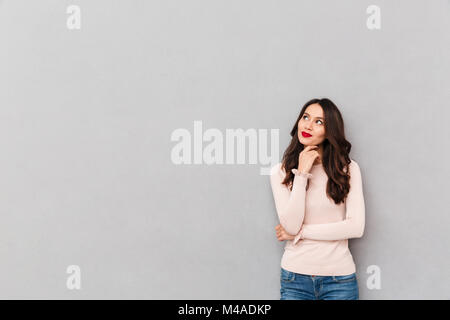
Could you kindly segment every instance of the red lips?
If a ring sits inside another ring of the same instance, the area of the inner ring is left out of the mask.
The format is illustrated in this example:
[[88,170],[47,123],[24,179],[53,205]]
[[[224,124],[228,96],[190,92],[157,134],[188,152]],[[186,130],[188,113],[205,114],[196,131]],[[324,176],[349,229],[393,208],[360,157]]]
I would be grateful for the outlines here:
[[313,136],[303,131],[301,132],[303,137],[310,137]]

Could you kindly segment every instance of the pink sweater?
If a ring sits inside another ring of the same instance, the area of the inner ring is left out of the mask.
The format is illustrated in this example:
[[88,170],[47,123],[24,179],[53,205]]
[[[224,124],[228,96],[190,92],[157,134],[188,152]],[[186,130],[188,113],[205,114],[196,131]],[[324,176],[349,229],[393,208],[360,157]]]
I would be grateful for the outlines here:
[[270,179],[277,213],[281,224],[287,233],[297,236],[292,240],[287,240],[281,262],[281,267],[289,271],[302,274],[327,276],[336,275],[347,275],[356,272],[356,267],[348,247],[348,239],[362,237],[365,223],[365,208],[361,174],[359,165],[352,159],[349,166],[350,176],[350,190],[345,203],[336,204],[326,194],[326,186],[328,177],[323,168],[322,164],[314,165],[309,173],[302,173],[293,168],[294,178],[292,191],[282,183],[286,174],[280,163],[272,167]]

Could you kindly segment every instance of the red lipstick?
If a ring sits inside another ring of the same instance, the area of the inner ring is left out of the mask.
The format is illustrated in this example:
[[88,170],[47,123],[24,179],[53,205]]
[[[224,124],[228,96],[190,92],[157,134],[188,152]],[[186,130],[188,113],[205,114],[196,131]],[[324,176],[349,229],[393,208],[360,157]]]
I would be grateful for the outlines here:
[[301,132],[303,137],[310,137],[313,136],[303,131]]

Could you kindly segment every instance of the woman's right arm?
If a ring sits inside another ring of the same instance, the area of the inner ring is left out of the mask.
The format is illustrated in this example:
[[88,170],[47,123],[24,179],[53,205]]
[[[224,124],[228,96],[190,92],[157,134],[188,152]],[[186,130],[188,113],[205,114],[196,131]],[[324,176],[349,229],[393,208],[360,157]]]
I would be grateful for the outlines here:
[[306,186],[308,177],[309,179],[313,175],[309,173],[305,173],[295,170],[292,191],[285,185],[282,182],[285,176],[285,172],[281,167],[281,163],[280,163],[272,167],[271,171],[270,180],[276,209],[280,223],[287,233],[294,235],[298,234],[303,223],[305,212]]

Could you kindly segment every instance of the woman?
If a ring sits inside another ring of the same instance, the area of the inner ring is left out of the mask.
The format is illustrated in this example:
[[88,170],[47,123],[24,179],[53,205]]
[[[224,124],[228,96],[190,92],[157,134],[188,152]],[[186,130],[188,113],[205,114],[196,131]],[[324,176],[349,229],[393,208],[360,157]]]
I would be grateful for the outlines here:
[[281,263],[281,300],[294,299],[310,299],[359,300],[359,295],[355,264],[348,247],[348,239],[362,237],[365,223],[365,209],[361,173],[358,163],[349,157],[351,145],[345,138],[343,121],[340,111],[330,99],[312,99],[304,105],[290,133],[292,139],[283,156],[282,162],[272,167],[270,179],[276,208],[280,223],[275,229],[279,241],[287,240]]

